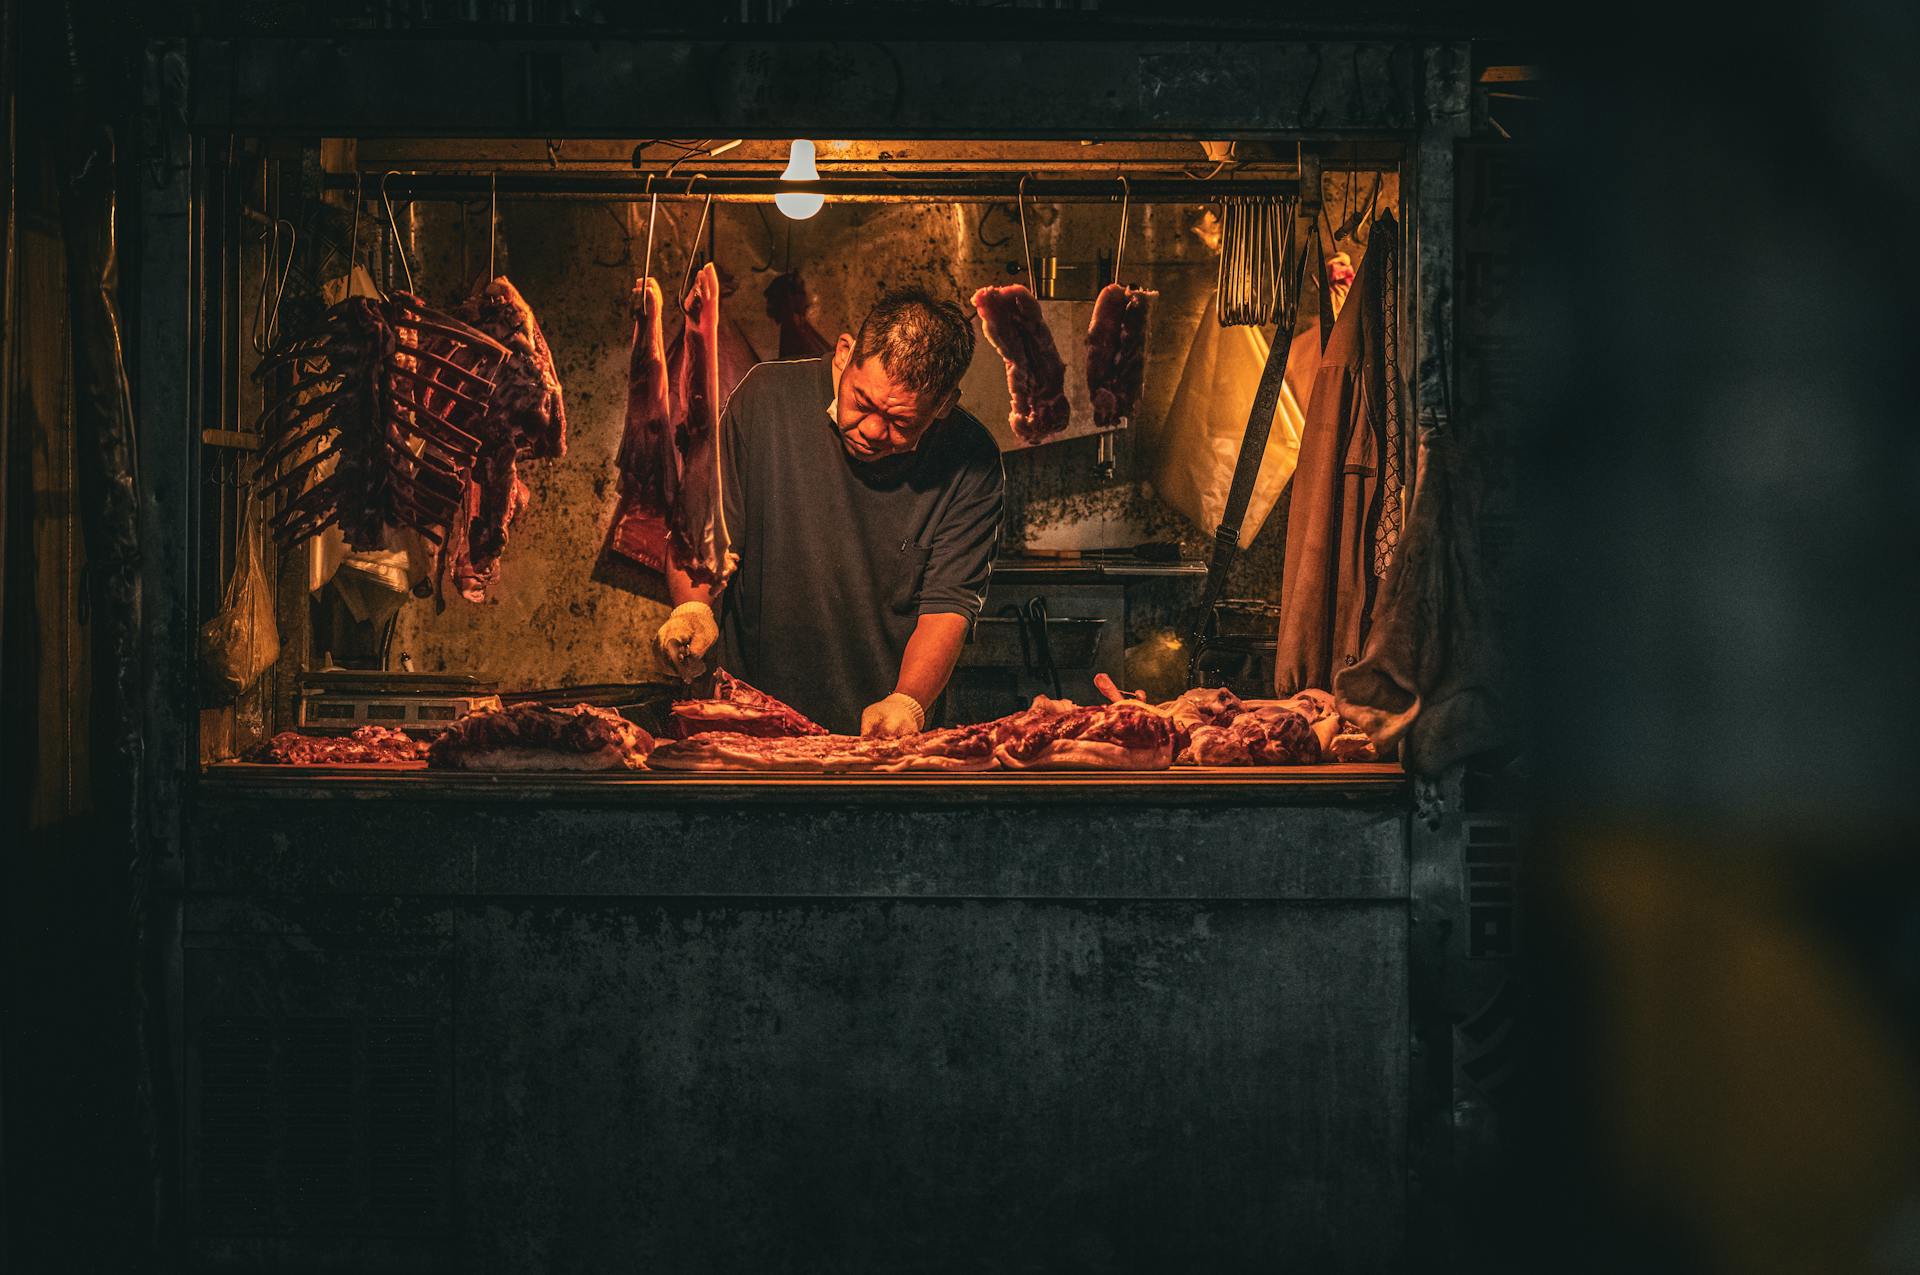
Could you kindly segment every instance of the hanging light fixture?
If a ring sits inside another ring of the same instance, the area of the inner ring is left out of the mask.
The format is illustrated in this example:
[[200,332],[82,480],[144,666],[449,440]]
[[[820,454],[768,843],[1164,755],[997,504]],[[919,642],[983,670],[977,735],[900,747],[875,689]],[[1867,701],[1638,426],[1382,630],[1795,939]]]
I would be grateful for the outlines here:
[[[815,161],[815,145],[810,139],[796,138],[791,145],[789,161],[781,176],[782,181],[819,181],[819,175]],[[796,192],[777,193],[774,197],[775,206],[789,219],[802,220],[815,216],[824,205],[825,195],[815,192]]]

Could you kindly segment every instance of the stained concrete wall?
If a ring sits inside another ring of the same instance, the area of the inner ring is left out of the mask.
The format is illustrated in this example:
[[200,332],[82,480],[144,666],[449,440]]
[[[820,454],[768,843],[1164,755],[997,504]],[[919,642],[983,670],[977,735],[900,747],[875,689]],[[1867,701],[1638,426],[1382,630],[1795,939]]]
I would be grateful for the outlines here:
[[[495,596],[485,604],[418,602],[406,607],[395,630],[394,652],[409,651],[420,669],[479,671],[510,687],[650,679],[663,674],[649,646],[665,606],[589,577],[617,496],[613,460],[621,429],[630,331],[625,298],[646,250],[646,205],[509,200],[501,202],[496,267],[510,275],[539,313],[565,388],[571,436],[566,457],[522,466],[533,500],[514,526]],[[852,327],[883,290],[912,283],[963,300],[978,285],[1014,280],[1022,272],[1020,226],[1007,205],[831,204],[809,222],[789,222],[770,206],[714,204],[712,236],[736,289],[723,306],[764,358],[777,351],[777,329],[764,312],[762,289],[788,265],[803,269],[815,301],[814,323],[829,338]],[[1140,539],[1177,538],[1194,557],[1205,554],[1206,533],[1153,497],[1144,484],[1144,443],[1167,414],[1187,350],[1215,282],[1217,257],[1193,232],[1204,204],[1134,205],[1124,261],[1127,281],[1159,290],[1152,314],[1145,395],[1134,430],[1119,436],[1114,477],[1098,477],[1096,439],[1076,440],[1008,455],[1008,547],[1070,522],[1119,522]],[[416,288],[432,300],[451,301],[486,267],[486,207],[420,203],[409,214]],[[1081,271],[1062,285],[1092,293],[1095,259],[1112,251],[1118,230],[1117,205],[1028,205],[1028,231],[1035,255],[1052,254]],[[1199,590],[1193,579],[1141,584],[1133,594],[1128,639],[1144,665],[1165,636],[1184,627]],[[1230,595],[1277,598],[1285,535],[1285,498],[1233,571]],[[681,277],[700,210],[699,203],[662,201],[654,234],[653,272],[670,281]],[[1326,194],[1333,214],[1350,198],[1346,175],[1328,175]],[[1388,174],[1379,205],[1394,206],[1398,185]]]

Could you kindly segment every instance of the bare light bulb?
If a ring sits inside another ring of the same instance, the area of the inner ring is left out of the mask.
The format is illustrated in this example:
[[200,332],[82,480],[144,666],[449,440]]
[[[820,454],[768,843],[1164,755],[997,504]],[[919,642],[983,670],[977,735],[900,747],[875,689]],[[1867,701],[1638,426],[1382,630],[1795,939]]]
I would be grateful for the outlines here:
[[[785,181],[818,181],[819,176],[815,161],[815,145],[810,139],[798,138],[792,142],[788,164],[780,177]],[[778,210],[790,219],[801,220],[810,218],[820,211],[825,201],[825,195],[815,192],[784,192],[775,194],[774,201]]]

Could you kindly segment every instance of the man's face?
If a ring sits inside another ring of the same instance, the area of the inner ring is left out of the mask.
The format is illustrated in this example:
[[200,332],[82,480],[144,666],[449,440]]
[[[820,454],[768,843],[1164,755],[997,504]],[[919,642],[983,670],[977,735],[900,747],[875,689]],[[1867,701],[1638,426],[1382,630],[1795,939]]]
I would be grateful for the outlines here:
[[843,333],[837,342],[832,366],[837,386],[834,420],[846,452],[859,461],[870,462],[914,451],[932,424],[951,410],[957,398],[957,390],[937,399],[905,389],[889,376],[877,355],[856,362],[853,358],[854,337]]

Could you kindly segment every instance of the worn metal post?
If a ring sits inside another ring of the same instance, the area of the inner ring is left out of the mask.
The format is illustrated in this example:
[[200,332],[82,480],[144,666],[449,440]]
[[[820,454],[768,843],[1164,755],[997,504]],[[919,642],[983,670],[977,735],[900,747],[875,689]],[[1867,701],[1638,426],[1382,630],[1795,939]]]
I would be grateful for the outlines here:
[[133,377],[141,481],[143,635],[146,645],[144,806],[152,866],[149,925],[166,992],[164,1041],[155,1045],[171,1077],[155,1086],[156,1118],[162,1150],[161,1181],[156,1184],[156,1228],[163,1250],[156,1258],[159,1269],[172,1269],[180,1175],[177,1078],[180,1074],[182,832],[185,790],[193,760],[193,601],[190,555],[197,430],[192,417],[193,229],[191,144],[186,124],[188,67],[184,44],[151,44],[145,58],[135,204],[136,354]]
[[[1409,987],[1410,1009],[1409,1248],[1433,1269],[1450,1269],[1455,1248],[1452,1178],[1452,1034],[1447,972],[1456,942],[1455,917],[1461,895],[1460,823],[1461,775],[1457,769],[1436,782],[1421,781],[1410,840]],[[1469,128],[1471,60],[1466,44],[1441,44],[1422,50],[1421,113],[1413,149],[1411,215],[1405,218],[1413,287],[1403,289],[1402,333],[1411,333],[1416,358],[1409,391],[1412,418],[1421,430],[1448,428],[1452,418],[1454,357],[1455,149]],[[1419,448],[1408,438],[1409,467]],[[1409,473],[1409,485],[1418,485],[1419,475]]]

